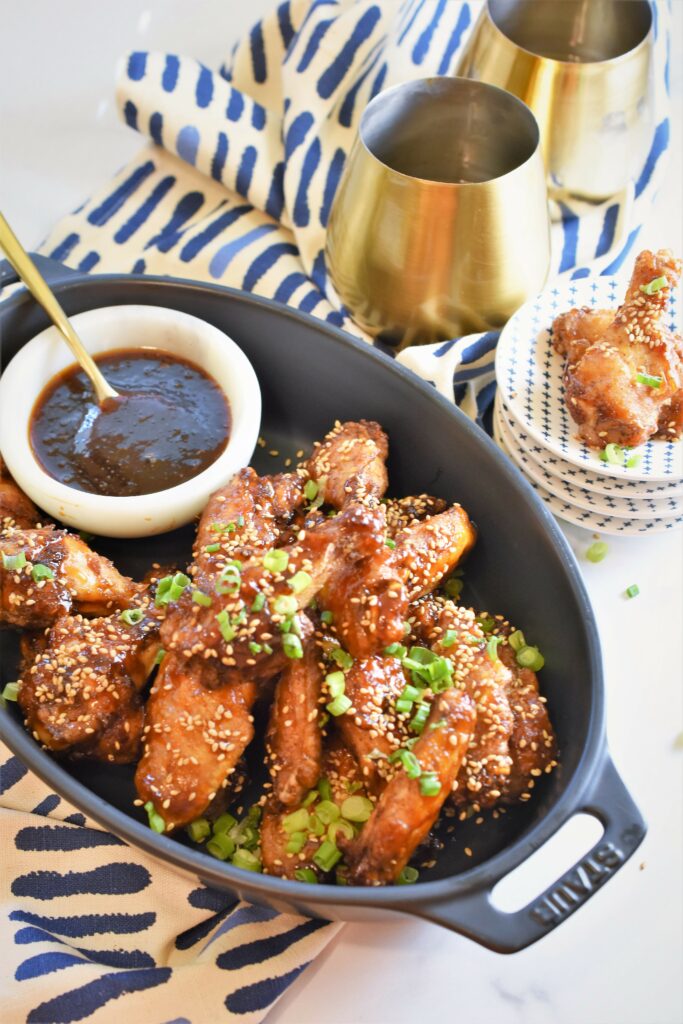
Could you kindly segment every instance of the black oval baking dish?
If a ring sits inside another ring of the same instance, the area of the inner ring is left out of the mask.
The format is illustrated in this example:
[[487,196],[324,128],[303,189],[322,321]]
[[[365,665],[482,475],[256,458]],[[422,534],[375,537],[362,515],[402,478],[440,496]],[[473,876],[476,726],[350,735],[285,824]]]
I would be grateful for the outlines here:
[[[586,901],[633,853],[645,835],[645,823],[613,767],[606,746],[601,655],[594,617],[575,560],[557,525],[526,482],[483,433],[430,386],[388,358],[329,325],[275,303],[221,287],[171,279],[81,275],[45,260],[38,260],[69,314],[100,306],[140,303],[173,307],[208,320],[234,338],[253,363],[262,388],[264,412],[262,431],[270,448],[289,455],[325,434],[335,419],[375,418],[390,435],[390,484],[397,495],[427,491],[462,503],[479,526],[479,540],[467,566],[467,600],[479,608],[503,612],[541,646],[547,661],[541,680],[561,748],[561,768],[538,784],[532,800],[478,826],[472,819],[457,823],[432,867],[416,885],[381,888],[316,886],[249,873],[215,860],[185,839],[157,835],[150,830],[133,804],[132,769],[56,762],[24,730],[16,709],[0,713],[0,736],[13,752],[51,787],[110,831],[208,884],[278,910],[337,920],[373,920],[399,912],[434,921],[500,952],[519,951],[548,933]],[[605,828],[602,837],[582,860],[524,909],[505,914],[494,907],[489,897],[495,884],[537,849],[572,816],[582,810],[595,815]],[[114,559],[122,571],[141,576],[152,561],[167,563],[189,557],[192,530],[188,529],[136,542],[100,539],[95,546]],[[0,336],[4,362],[47,324],[43,313],[23,290],[0,303]],[[1,632],[4,680],[15,677],[18,643],[15,633]],[[263,473],[282,466],[259,448],[253,464]],[[262,757],[257,750],[251,759],[257,775]],[[13,279],[6,265],[0,283]]]

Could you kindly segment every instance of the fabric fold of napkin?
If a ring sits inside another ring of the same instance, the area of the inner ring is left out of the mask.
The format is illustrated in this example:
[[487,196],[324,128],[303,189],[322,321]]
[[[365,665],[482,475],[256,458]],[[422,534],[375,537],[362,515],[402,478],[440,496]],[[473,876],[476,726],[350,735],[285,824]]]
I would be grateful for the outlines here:
[[[257,25],[220,67],[207,67],[189,55],[134,51],[123,60],[116,94],[123,119],[147,140],[136,158],[50,233],[40,252],[81,271],[171,275],[237,287],[288,304],[364,338],[339,301],[325,270],[325,231],[334,195],[364,107],[381,89],[417,77],[452,74],[482,3],[454,0],[285,0]],[[5,931],[13,937],[2,959],[4,1020],[14,1022],[109,1021],[126,1014],[131,1021],[208,1024],[233,1016],[256,1022],[339,929],[239,903],[179,875],[102,831],[54,794],[0,744],[0,835],[4,865],[0,886]],[[666,0],[656,0],[655,13],[655,128],[649,153],[637,180],[620,195],[600,204],[570,202],[553,205],[552,275],[618,274],[631,252],[661,180],[668,141],[669,12]],[[398,358],[480,422],[494,395],[493,364],[498,331],[404,351]]]

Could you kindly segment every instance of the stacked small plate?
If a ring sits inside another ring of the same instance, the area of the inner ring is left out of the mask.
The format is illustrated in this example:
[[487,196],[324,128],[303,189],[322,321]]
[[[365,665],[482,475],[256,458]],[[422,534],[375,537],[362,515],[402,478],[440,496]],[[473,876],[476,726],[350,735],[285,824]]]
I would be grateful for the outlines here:
[[[570,417],[564,399],[563,373],[565,360],[553,350],[549,331],[556,316],[574,307],[615,308],[621,303],[625,285],[612,277],[560,282],[520,309],[504,328],[496,352],[497,397],[494,412],[494,437],[522,472],[555,516],[579,526],[609,534],[645,534],[673,529],[683,523],[683,443],[652,440],[622,457],[618,450],[612,462],[601,461],[600,453],[577,440],[577,426]],[[678,331],[675,302],[672,298],[670,326]]]

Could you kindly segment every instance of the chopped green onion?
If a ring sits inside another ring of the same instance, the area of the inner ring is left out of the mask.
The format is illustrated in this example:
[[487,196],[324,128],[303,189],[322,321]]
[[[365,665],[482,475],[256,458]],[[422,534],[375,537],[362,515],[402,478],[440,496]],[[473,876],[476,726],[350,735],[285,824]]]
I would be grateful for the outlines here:
[[423,731],[430,709],[430,705],[424,701],[419,704],[416,712],[410,722],[410,730],[418,734]]
[[255,853],[243,848],[238,848],[234,853],[231,859],[233,866],[249,871],[258,872],[262,871],[262,864],[261,860]]
[[2,557],[3,569],[10,571],[18,571],[24,567],[27,563],[26,554],[22,551],[15,555],[7,555],[3,552]]
[[312,868],[301,868],[295,870],[294,875],[296,880],[309,883],[310,884],[318,884],[318,879]]
[[165,822],[162,816],[157,813],[151,800],[144,804],[144,809],[147,813],[148,817],[149,827],[155,832],[160,834],[165,831]]
[[462,579],[452,577],[446,581],[444,588],[447,595],[452,598],[458,598],[463,590],[464,584]]
[[458,636],[458,632],[454,629],[447,629],[444,634],[441,640],[441,647],[448,648],[452,646],[457,642]]
[[325,678],[326,685],[331,698],[336,698],[345,692],[345,677],[343,672],[337,671],[328,674]]
[[290,834],[290,837],[286,845],[286,852],[289,854],[298,854],[306,844],[307,840],[307,834],[301,830]]
[[54,578],[54,571],[45,565],[40,563],[37,563],[33,565],[31,572],[32,578],[34,582],[38,583],[44,580],[50,580]]
[[234,532],[236,527],[234,522],[226,523],[216,522],[211,524],[210,528],[212,532],[224,533],[225,532]]
[[316,787],[317,791],[323,800],[332,800],[332,792],[331,785],[328,779],[322,776],[319,780]]
[[640,592],[639,587],[636,583],[632,585],[628,586],[625,592],[628,598],[633,598],[639,595]]
[[283,651],[286,657],[293,659],[299,659],[303,657],[303,648],[299,637],[292,633],[283,635],[282,642]]
[[205,818],[200,817],[188,825],[186,830],[189,836],[194,842],[201,843],[205,839],[211,835],[211,823]]
[[215,590],[217,594],[222,595],[228,594],[233,595],[239,591],[241,584],[241,577],[240,568],[233,562],[225,567],[220,574],[215,584]]
[[213,825],[213,830],[214,834],[229,832],[238,825],[238,821],[233,815],[228,812],[225,812],[217,818]]
[[289,559],[287,552],[276,549],[272,549],[263,556],[263,565],[265,569],[273,573],[282,573],[287,567]]
[[523,632],[520,630],[516,630],[508,637],[508,645],[515,651],[519,650],[527,644]]
[[241,528],[244,527],[245,523],[245,519],[243,514],[239,514],[237,518],[236,523],[237,527]]
[[396,543],[393,539],[389,538],[385,539],[385,546],[392,550],[396,549]]
[[421,699],[423,690],[408,683],[400,695],[400,699],[408,701],[409,703],[413,703]]
[[207,607],[211,606],[213,602],[210,596],[198,590],[193,590],[191,595],[193,602],[201,606]]
[[499,660],[497,649],[499,644],[503,642],[503,638],[499,636],[490,636],[486,644],[486,650],[490,660],[495,662]]
[[216,833],[207,841],[206,850],[214,857],[220,860],[227,860],[235,852],[236,846],[234,840],[224,833]]
[[641,460],[641,454],[636,454],[627,459],[625,464],[626,468],[635,468],[640,464]]
[[276,614],[287,617],[295,614],[298,609],[298,603],[295,597],[290,595],[281,595],[274,600],[272,607]]
[[268,655],[272,655],[273,653],[273,649],[269,644],[265,643],[263,645],[263,651]]
[[301,570],[293,575],[289,581],[288,585],[296,595],[300,593],[312,585],[312,578],[309,573]]
[[348,840],[352,840],[356,834],[353,826],[350,821],[340,818],[329,824],[327,831],[327,838],[336,843],[336,836],[340,833]]
[[390,755],[389,762],[400,761],[405,771],[409,778],[414,779],[419,778],[421,774],[421,767],[419,762],[415,755],[409,750],[401,748]]
[[302,807],[286,815],[282,820],[282,825],[285,831],[289,834],[300,831],[307,831],[310,827],[310,816],[309,811]]
[[305,808],[309,806],[315,802],[319,798],[319,793],[315,790],[311,790],[307,795],[302,804],[302,807]]
[[136,608],[134,609],[125,609],[119,616],[119,620],[130,626],[140,623],[144,617],[144,613],[142,609]]
[[318,483],[312,479],[309,479],[304,486],[304,495],[308,501],[312,501],[315,499],[318,493],[319,489]]
[[406,620],[406,621],[403,622],[403,631],[406,636],[410,634],[412,630],[412,626],[410,622]]
[[255,597],[250,609],[254,612],[259,612],[264,608],[266,600],[265,594],[258,592]]
[[6,683],[1,695],[3,700],[17,701],[20,687],[20,681],[14,681]]
[[348,796],[342,803],[341,808],[342,817],[348,821],[355,822],[364,822],[368,820],[374,808],[373,804],[368,798],[358,795]]
[[208,545],[204,547],[204,551],[211,554],[220,551],[221,547],[220,543],[216,542]]
[[636,380],[637,382],[651,388],[659,389],[663,382],[663,378],[659,376],[642,373],[636,373]]
[[250,653],[254,655],[260,654],[263,650],[263,646],[259,643],[254,641],[250,641],[248,645]]
[[190,583],[190,579],[183,573],[179,572],[165,577],[158,581],[155,597],[155,605],[159,607],[167,605],[172,601],[177,601],[180,597],[185,589]]
[[326,712],[319,715],[318,722],[318,726],[321,730],[325,728],[330,719],[330,715]]
[[353,658],[349,653],[340,647],[336,647],[331,653],[331,657],[340,667],[344,671],[348,671],[353,665]]
[[332,624],[334,617],[331,611],[326,610],[322,612],[320,616],[321,620],[324,624],[328,625]]
[[441,783],[436,773],[432,772],[425,772],[420,777],[419,781],[420,793],[424,796],[436,796],[441,790]]
[[615,443],[611,443],[606,445],[605,449],[600,454],[600,459],[605,462],[611,465],[624,466],[626,457],[627,450]]
[[412,711],[412,702],[399,698],[395,702],[395,709],[398,714],[410,714]]
[[223,610],[215,616],[216,620],[218,623],[221,634],[225,643],[230,643],[234,638],[236,634],[236,630],[230,619],[230,617],[227,610]]
[[450,660],[426,648],[415,646],[410,649],[408,657],[402,659],[403,666],[411,671],[412,681],[418,685],[429,685],[436,692],[441,692],[452,685],[453,666]]
[[320,837],[324,835],[326,827],[320,819],[314,813],[311,815],[310,826],[310,834],[316,837]]
[[495,624],[495,619],[491,617],[480,616],[476,620],[480,627],[484,633],[488,633],[494,628]]
[[517,663],[522,667],[531,669],[534,671],[540,671],[543,667],[545,663],[545,659],[536,646],[524,646],[517,652],[516,657]]
[[328,825],[337,820],[340,816],[340,811],[336,804],[330,800],[323,800],[315,807],[315,813],[319,819],[323,824]]
[[313,862],[325,872],[330,871],[340,860],[342,855],[335,843],[329,840],[325,840],[313,856]]
[[602,541],[597,541],[590,546],[586,552],[586,556],[589,561],[593,563],[599,563],[604,559],[608,552],[608,546],[606,542]]
[[668,286],[668,279],[664,276],[660,276],[646,284],[640,285],[640,291],[647,295],[655,294],[664,288]]
[[329,703],[327,705],[327,709],[330,714],[335,717],[339,717],[348,711],[352,706],[352,701],[344,694],[342,694]]
[[407,650],[405,646],[397,642],[395,642],[384,648],[383,654],[389,656],[395,656],[402,659],[406,656]]
[[397,880],[396,884],[400,885],[413,884],[419,879],[419,871],[415,868],[409,865],[404,867]]
[[166,652],[163,648],[159,648],[159,649],[155,658],[154,665],[160,665],[164,657]]

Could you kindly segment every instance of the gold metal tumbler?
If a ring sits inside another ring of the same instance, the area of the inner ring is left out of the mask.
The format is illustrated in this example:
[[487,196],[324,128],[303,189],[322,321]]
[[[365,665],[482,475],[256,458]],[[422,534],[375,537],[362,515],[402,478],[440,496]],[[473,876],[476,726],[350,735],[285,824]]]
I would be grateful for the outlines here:
[[333,205],[327,235],[326,262],[338,294],[356,322],[376,338],[393,347],[432,342],[503,325],[513,312],[544,285],[550,262],[550,232],[545,179],[536,120],[520,100],[493,86],[462,79],[434,78],[401,84],[377,95],[366,108]]
[[456,74],[502,87],[525,101],[538,119],[550,193],[559,197],[564,194],[600,200],[621,191],[642,166],[653,132],[653,50],[652,11],[648,0],[487,0],[457,67]]

